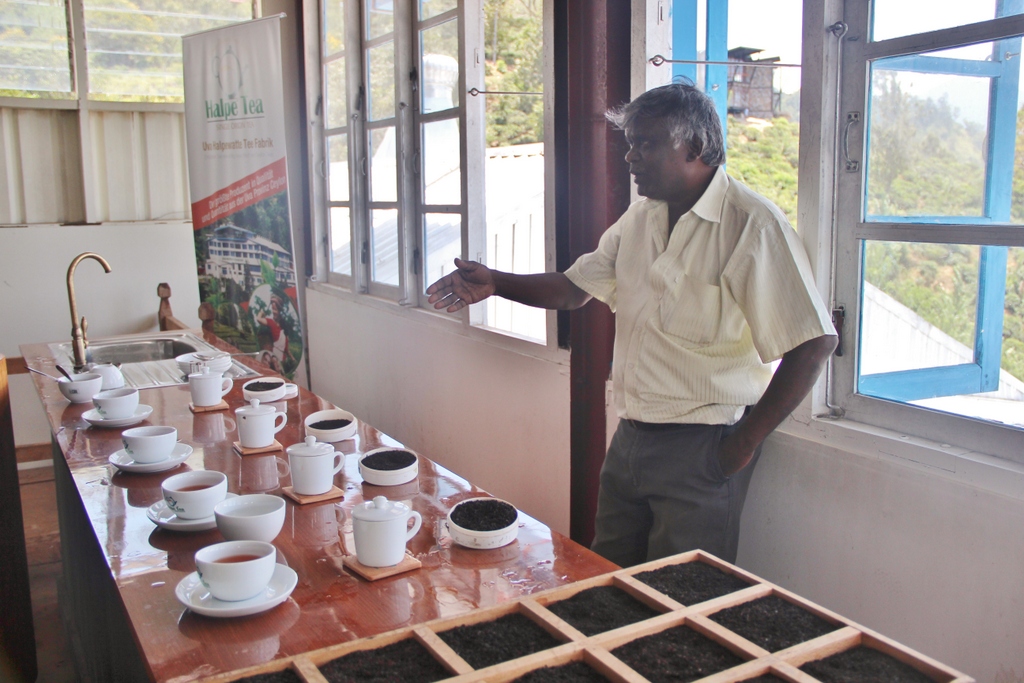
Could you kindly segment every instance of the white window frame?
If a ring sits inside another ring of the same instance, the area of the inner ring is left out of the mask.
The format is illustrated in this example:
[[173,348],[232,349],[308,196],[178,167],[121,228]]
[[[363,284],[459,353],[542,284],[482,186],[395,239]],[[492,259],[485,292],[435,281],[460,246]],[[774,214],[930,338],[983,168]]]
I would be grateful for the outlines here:
[[[1020,15],[873,42],[868,40],[870,0],[846,0],[845,9],[848,34],[842,46],[841,103],[835,121],[827,104],[836,86],[835,62],[829,56],[838,57],[837,47],[826,42],[825,57],[815,74],[805,70],[802,93],[815,92],[821,99],[810,106],[820,105],[820,159],[828,159],[836,181],[833,265],[835,282],[833,305],[845,308],[844,356],[834,358],[830,370],[831,385],[817,406],[851,421],[939,444],[940,449],[980,452],[1017,463],[1024,463],[1021,429],[872,397],[856,393],[858,340],[860,335],[861,240],[921,241],[1024,246],[1024,229],[1008,225],[971,226],[970,234],[954,225],[911,227],[862,222],[864,171],[846,173],[843,153],[847,114],[860,111],[863,124],[848,126],[850,157],[863,162],[867,153],[863,120],[869,89],[869,59],[936,50],[1017,35],[1024,32],[1024,16]],[[827,222],[819,219],[818,226],[830,225],[832,209],[827,186],[819,183],[815,188],[820,198],[814,218],[826,218],[822,207],[829,207]],[[804,137],[815,138],[815,131],[804,129],[801,138],[801,194],[807,189],[804,181],[812,175],[806,167],[818,160],[803,155]],[[822,10],[811,11],[812,2],[805,2],[805,37],[809,27],[819,31],[813,17],[823,17]],[[820,78],[820,91],[807,89],[809,79]],[[833,16],[844,9],[841,2],[829,3]],[[816,240],[828,244],[822,226]],[[836,143],[830,151],[822,140]],[[805,54],[804,65],[813,63]],[[801,225],[808,225],[802,214]],[[802,115],[804,123],[812,119]]]
[[[323,3],[305,7],[307,109],[310,113],[309,153],[311,173],[312,230],[315,244],[314,271],[310,285],[324,292],[376,307],[397,304],[405,315],[422,316],[429,324],[460,328],[457,333],[537,356],[565,361],[565,351],[557,349],[557,314],[550,310],[546,316],[546,344],[482,325],[477,307],[469,307],[456,314],[435,311],[420,287],[424,256],[422,210],[419,203],[422,155],[419,144],[420,124],[439,118],[435,113],[420,115],[419,89],[414,93],[407,75],[413,67],[420,74],[416,41],[418,30],[452,17],[451,11],[417,23],[415,17],[416,0],[395,0],[395,34],[404,31],[410,38],[396,54],[395,74],[399,87],[395,100],[409,105],[398,116],[400,148],[396,164],[400,171],[398,185],[400,284],[396,287],[373,281],[369,269],[373,248],[367,245],[367,263],[363,263],[363,244],[370,245],[367,178],[361,170],[366,156],[365,122],[353,120],[363,116],[359,84],[365,92],[361,8],[353,3],[346,3],[346,70],[349,81],[348,138],[350,193],[348,202],[329,202],[324,102],[324,74],[321,62]],[[445,211],[459,211],[462,229],[462,258],[473,259],[482,250],[485,222],[483,167],[486,147],[483,143],[483,95],[470,95],[470,89],[485,90],[483,52],[479,46],[483,20],[481,0],[459,0],[455,15],[460,23],[459,42],[460,62],[458,116],[461,142],[462,205],[441,207]],[[553,1],[544,1],[545,68],[544,117],[545,141],[545,259],[547,272],[555,271],[554,150],[553,140],[554,98]],[[330,206],[349,204],[352,224],[351,276],[331,271]]]

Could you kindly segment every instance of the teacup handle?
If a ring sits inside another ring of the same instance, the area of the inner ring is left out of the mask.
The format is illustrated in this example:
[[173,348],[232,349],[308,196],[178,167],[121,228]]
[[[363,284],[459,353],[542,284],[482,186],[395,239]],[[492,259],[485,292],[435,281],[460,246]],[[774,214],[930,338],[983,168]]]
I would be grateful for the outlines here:
[[332,475],[337,474],[342,468],[344,464],[344,455],[336,451],[334,454],[337,464],[333,467],[332,471]]
[[225,427],[229,432],[234,432],[237,427],[235,422],[232,418],[228,417],[224,417]]
[[221,390],[221,396],[223,396],[230,392],[233,387],[233,379],[226,377],[223,380]]
[[290,466],[287,462],[280,458],[275,458],[279,477],[284,477],[290,475]]
[[420,529],[422,524],[422,518],[419,512],[415,511],[411,511],[410,514],[409,519],[413,519],[414,523],[412,528],[407,533],[406,538],[406,542],[410,541],[417,533]]
[[[275,434],[281,430],[287,423],[287,414],[283,413],[276,413],[275,418],[275,426],[273,430]],[[277,418],[281,418],[280,424],[277,423]]]

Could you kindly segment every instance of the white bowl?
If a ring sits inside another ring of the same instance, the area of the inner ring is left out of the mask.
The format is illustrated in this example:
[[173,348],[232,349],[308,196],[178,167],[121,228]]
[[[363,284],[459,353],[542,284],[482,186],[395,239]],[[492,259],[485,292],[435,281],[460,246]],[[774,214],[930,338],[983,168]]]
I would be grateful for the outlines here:
[[[267,403],[277,401],[285,397],[287,390],[288,383],[283,378],[267,376],[269,377],[259,377],[248,381],[243,384],[243,398],[247,402],[257,398],[262,403]],[[249,387],[256,383],[262,382],[274,383],[281,385],[271,389],[265,390],[254,390]]]
[[460,546],[473,549],[489,549],[498,548],[510,544],[517,538],[519,514],[517,509],[516,519],[509,525],[501,529],[489,531],[480,531],[465,529],[452,521],[452,513],[461,505],[478,500],[497,500],[508,503],[500,499],[482,497],[469,499],[456,504],[448,514],[446,524],[453,541]]
[[[347,411],[339,409],[330,409],[312,413],[304,419],[305,435],[315,437],[320,442],[337,442],[350,438],[355,435],[358,426],[355,417]],[[333,429],[325,429],[315,428],[310,425],[321,421],[334,419],[349,420],[349,425]]]
[[[361,456],[359,460],[359,472],[364,482],[379,486],[393,486],[403,484],[413,480],[418,476],[418,456],[408,449],[389,447],[382,447],[370,451]],[[371,455],[390,451],[397,451],[412,454],[415,459],[411,464],[400,469],[389,470],[373,469],[364,465],[364,460]]]
[[188,353],[176,357],[175,359],[180,370],[186,375],[192,372],[192,363],[198,363],[200,368],[203,366],[209,367],[211,372],[226,372],[232,365],[232,359],[230,355],[226,355],[209,360],[201,360],[196,357],[196,353]]
[[284,524],[286,507],[284,499],[277,496],[264,494],[250,494],[226,499],[215,505],[214,514],[218,529],[227,540],[248,540],[270,542],[279,534]]
[[174,475],[164,480],[161,485],[163,496],[168,509],[175,513],[179,519],[186,520],[202,519],[213,516],[216,504],[224,500],[227,493],[227,476],[222,472],[210,470],[197,470]]
[[63,396],[73,403],[86,403],[91,402],[94,396],[102,390],[103,377],[97,373],[87,372],[89,373],[71,374],[72,380],[58,378],[58,386]]

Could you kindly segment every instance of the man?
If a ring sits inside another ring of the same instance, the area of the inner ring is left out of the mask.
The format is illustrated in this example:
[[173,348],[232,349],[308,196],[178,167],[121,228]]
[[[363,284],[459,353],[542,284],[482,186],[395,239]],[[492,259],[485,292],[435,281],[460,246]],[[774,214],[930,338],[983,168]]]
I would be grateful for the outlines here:
[[[812,387],[837,342],[829,314],[815,288],[806,254],[794,230],[776,206],[725,174],[723,133],[712,101],[690,84],[675,83],[651,90],[607,116],[624,133],[631,148],[625,158],[642,197],[602,237],[596,250],[579,258],[566,272],[515,276],[456,258],[457,270],[428,287],[429,302],[452,313],[495,294],[524,304],[555,309],[576,309],[595,296],[617,313],[612,380],[620,422],[602,468],[593,550],[624,567],[696,548],[735,562],[742,505],[763,440],[790,414]],[[782,358],[773,376],[770,363]]]

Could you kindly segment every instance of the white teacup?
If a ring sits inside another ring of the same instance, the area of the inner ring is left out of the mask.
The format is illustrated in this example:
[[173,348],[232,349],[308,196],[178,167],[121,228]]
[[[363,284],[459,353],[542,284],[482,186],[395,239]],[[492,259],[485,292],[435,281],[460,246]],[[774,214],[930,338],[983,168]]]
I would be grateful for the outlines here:
[[[399,564],[404,557],[407,542],[413,538],[422,526],[422,518],[419,512],[411,510],[405,503],[388,501],[384,496],[377,496],[371,501],[356,506],[352,511],[354,537],[357,559],[361,564],[371,567],[387,567]],[[408,523],[411,518],[413,525],[410,529]]]
[[208,366],[204,366],[201,371],[188,375],[190,392],[193,405],[197,407],[206,407],[218,405],[223,397],[234,387],[232,378],[223,377],[223,373],[211,371]]
[[319,495],[329,492],[333,485],[334,475],[340,471],[344,464],[344,456],[330,444],[317,442],[314,436],[307,436],[304,442],[290,446],[286,449],[289,460],[293,491],[300,495]]
[[182,519],[201,519],[213,516],[216,504],[223,500],[227,493],[227,476],[221,472],[209,470],[198,470],[172,476],[163,481],[161,487],[165,503],[169,509]]
[[195,559],[200,580],[210,591],[214,598],[224,601],[239,601],[253,598],[265,590],[274,574],[276,563],[276,548],[268,542],[247,541],[230,541],[205,547],[196,552]]
[[131,417],[139,406],[139,391],[134,388],[118,388],[99,392],[92,399],[100,416],[106,419],[119,419]]
[[281,532],[285,518],[285,500],[277,496],[262,494],[254,494],[225,499],[215,506],[214,513],[218,529],[227,540],[250,540],[270,542]]
[[252,399],[249,406],[235,409],[239,440],[243,448],[264,448],[273,444],[275,434],[281,430],[287,422],[287,414],[278,412],[273,406],[261,405],[259,399]]
[[62,394],[72,403],[88,403],[102,390],[103,377],[97,373],[89,372],[85,373],[71,374],[71,380],[64,378],[58,378],[58,387]]
[[171,454],[177,441],[177,429],[169,426],[146,426],[124,430],[121,435],[125,451],[137,463],[143,464],[159,462],[168,458]]

